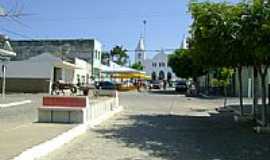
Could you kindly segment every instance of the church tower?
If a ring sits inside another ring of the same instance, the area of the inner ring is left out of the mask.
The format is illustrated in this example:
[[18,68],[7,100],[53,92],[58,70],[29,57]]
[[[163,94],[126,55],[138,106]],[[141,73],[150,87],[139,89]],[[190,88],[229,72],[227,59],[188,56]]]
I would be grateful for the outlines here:
[[141,36],[137,46],[135,50],[135,63],[138,63],[143,65],[145,58],[145,49],[144,42],[144,38]]

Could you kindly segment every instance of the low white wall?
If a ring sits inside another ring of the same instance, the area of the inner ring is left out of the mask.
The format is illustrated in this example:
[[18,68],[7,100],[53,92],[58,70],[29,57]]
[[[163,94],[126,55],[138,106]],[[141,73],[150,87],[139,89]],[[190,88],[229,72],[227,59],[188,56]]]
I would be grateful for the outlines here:
[[118,97],[118,92],[115,90],[103,90],[99,89],[101,90],[97,90],[97,95],[100,96],[105,96],[114,97]]
[[[85,108],[73,108],[53,107],[45,107],[39,108],[38,112],[39,122],[46,123],[88,123],[108,113],[113,111],[119,107],[119,101],[117,93],[115,97],[108,98],[107,100],[103,100],[99,101],[91,102],[91,100],[87,100],[88,104]],[[88,99],[90,98],[88,97],[84,97]]]

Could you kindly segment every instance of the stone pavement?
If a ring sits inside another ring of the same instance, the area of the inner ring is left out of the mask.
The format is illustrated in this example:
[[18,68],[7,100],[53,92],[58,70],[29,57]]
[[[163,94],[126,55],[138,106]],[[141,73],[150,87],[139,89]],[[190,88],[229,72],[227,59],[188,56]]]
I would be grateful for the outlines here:
[[9,101],[21,99],[21,100],[25,99],[29,99],[33,102],[29,104],[20,105],[8,108],[0,108],[0,124],[1,128],[0,133],[0,160],[6,160],[11,159],[27,149],[33,147],[33,146],[46,141],[60,134],[73,127],[75,125],[51,124],[41,124],[37,123],[37,107],[41,106],[42,94],[13,94],[8,96],[5,102]]
[[261,135],[255,134],[251,128],[251,124],[240,125],[234,122],[232,113],[218,113],[214,111],[215,107],[223,105],[223,99],[212,99],[188,98],[181,95],[173,95],[158,93],[133,93],[121,94],[120,99],[121,103],[125,108],[124,112],[74,140],[69,144],[45,157],[41,160],[164,160],[245,160],[266,160],[270,159],[270,135]]

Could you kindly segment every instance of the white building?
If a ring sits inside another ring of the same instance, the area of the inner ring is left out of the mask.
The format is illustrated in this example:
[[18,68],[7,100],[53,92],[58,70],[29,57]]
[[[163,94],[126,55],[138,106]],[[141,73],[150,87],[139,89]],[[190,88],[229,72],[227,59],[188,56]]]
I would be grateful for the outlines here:
[[144,69],[143,71],[146,72],[147,75],[152,77],[152,80],[165,80],[172,81],[176,80],[177,77],[176,76],[168,65],[168,54],[167,54],[162,50],[156,55],[151,59],[145,59],[145,53],[144,42],[143,38],[140,38],[139,42],[136,49],[135,50],[135,63],[140,63],[143,65]]
[[152,80],[167,80],[169,81],[174,80],[172,81],[176,80],[176,77],[172,70],[168,65],[168,54],[166,54],[162,49],[159,53],[152,58],[153,59],[148,59],[144,60],[144,70],[146,73],[148,75],[152,77]]
[[6,87],[7,91],[12,92],[31,92],[29,93],[38,92],[45,92],[49,93],[51,88],[52,84],[53,83],[60,80],[64,82],[64,83],[77,84],[78,80],[82,83],[86,84],[90,82],[91,69],[91,65],[85,61],[77,58],[74,59],[74,62],[65,61],[60,58],[55,56],[48,53],[43,54],[39,55],[26,60],[16,61],[11,61],[6,64],[7,68],[6,74],[7,80]]
[[64,54],[64,57],[71,58],[76,58],[76,57],[84,60],[91,64],[91,69],[92,73],[90,75],[93,79],[98,80],[99,80],[100,74],[101,56],[102,52],[102,43],[95,39],[35,39],[33,40],[13,40],[12,39],[11,44],[13,47],[15,52],[17,53],[16,60],[25,60],[34,57],[43,53],[53,53],[51,54],[62,56],[61,54]]

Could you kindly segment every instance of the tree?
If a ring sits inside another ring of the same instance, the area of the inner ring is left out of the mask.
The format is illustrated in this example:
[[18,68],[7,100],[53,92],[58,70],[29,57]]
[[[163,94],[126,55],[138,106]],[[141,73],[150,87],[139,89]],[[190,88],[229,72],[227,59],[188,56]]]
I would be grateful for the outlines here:
[[[240,87],[240,97],[241,115],[243,115],[242,77],[242,66],[253,66],[254,70],[254,92],[255,90],[254,105],[256,107],[257,100],[256,87],[258,84],[257,71],[260,76],[261,81],[262,97],[262,122],[265,127],[267,123],[266,86],[266,79],[270,65],[270,22],[270,3],[266,0],[255,0],[251,1],[244,1],[238,4],[217,3],[209,2],[196,3],[198,2],[193,0],[190,6],[190,11],[194,20],[192,26],[191,33],[192,37],[190,42],[191,49],[198,59],[205,65],[211,67],[230,67],[237,68],[238,72]],[[253,108],[253,112],[255,112],[254,107]]]
[[115,46],[110,52],[110,56],[111,55],[113,61],[118,64],[120,65],[124,65],[127,64],[129,57],[127,53],[127,51],[125,48],[124,50],[122,46],[117,46],[119,45]]
[[229,68],[220,68],[216,69],[216,78],[213,79],[212,82],[215,87],[219,87],[223,88],[224,96],[224,107],[226,106],[227,102],[227,88],[230,83],[231,78],[234,72],[234,70]]
[[241,27],[241,17],[246,11],[245,5],[241,3],[235,5],[226,3],[202,2],[192,1],[190,5],[190,11],[192,15],[193,19],[193,23],[191,27],[191,37],[189,41],[190,45],[190,49],[198,63],[200,63],[207,68],[218,68],[227,67],[238,68],[239,83],[240,85],[239,94],[241,110],[241,115],[243,115],[243,106],[242,83],[242,67],[250,62],[250,58],[249,53],[245,45],[242,43],[244,36],[240,31]]
[[193,79],[196,84],[197,80],[197,77],[202,75],[205,74],[203,67],[195,63],[194,59],[190,51],[186,49],[177,49],[174,53],[169,56],[169,60],[168,64],[172,69],[175,74],[179,77],[188,79],[189,78],[193,78]]
[[[260,0],[253,0],[253,3],[249,3],[248,6],[248,11],[243,20],[244,25],[243,30],[245,31],[246,35],[245,43],[249,45],[246,46],[251,49],[253,54],[252,55],[254,70],[259,73],[261,81],[262,101],[262,118],[263,126],[267,126],[267,120],[266,87],[266,79],[268,72],[268,71],[270,64],[270,52],[269,54],[270,46],[270,38],[269,40],[270,32],[270,4],[268,1]],[[256,103],[256,98],[254,98],[254,103]]]
[[137,70],[143,70],[145,68],[139,63],[135,63],[130,67]]

